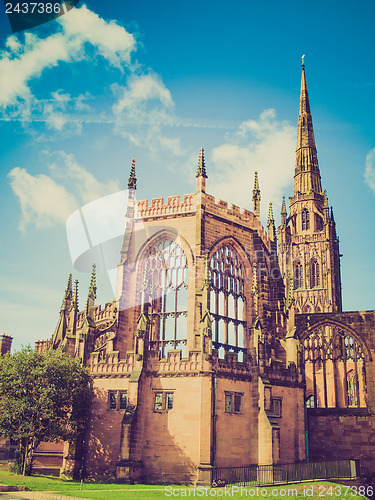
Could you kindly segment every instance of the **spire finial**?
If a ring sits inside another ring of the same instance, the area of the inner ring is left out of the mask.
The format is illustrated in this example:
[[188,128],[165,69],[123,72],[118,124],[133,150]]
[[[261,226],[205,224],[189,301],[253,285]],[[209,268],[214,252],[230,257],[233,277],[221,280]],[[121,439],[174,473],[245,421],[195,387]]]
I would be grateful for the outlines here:
[[135,160],[133,157],[132,162],[130,174],[128,181],[128,189],[136,189],[136,185],[137,181],[135,174]]
[[197,179],[198,177],[202,177],[206,178],[208,177],[206,173],[205,163],[204,154],[204,150],[201,146],[199,159],[198,166],[196,175]]
[[259,186],[258,176],[258,172],[256,171],[255,170],[254,182],[254,186],[252,194],[254,195],[252,196],[253,202],[253,211],[255,216],[259,218],[260,216],[260,204],[261,196]]
[[268,235],[271,240],[271,241],[275,241],[276,237],[276,233],[275,224],[273,213],[272,202],[270,202],[269,206],[268,223],[267,221],[268,231]]
[[302,58],[302,71],[300,97],[297,135],[296,156],[294,182],[294,196],[301,194],[306,194],[313,192],[320,194],[322,191],[317,154],[313,129],[312,117],[310,107],[306,78],[304,62],[304,55]]
[[281,218],[281,223],[284,227],[286,224],[287,214],[285,200],[285,196],[282,197],[283,202],[282,200]]
[[68,298],[72,293],[72,275],[70,272],[68,279],[67,286],[65,292],[65,298]]
[[97,291],[96,284],[96,265],[95,262],[92,266],[92,272],[89,290],[89,296],[95,299],[96,297],[96,289]]
[[74,295],[73,299],[76,307],[78,310],[78,285],[79,281],[77,280],[75,280],[75,284]]

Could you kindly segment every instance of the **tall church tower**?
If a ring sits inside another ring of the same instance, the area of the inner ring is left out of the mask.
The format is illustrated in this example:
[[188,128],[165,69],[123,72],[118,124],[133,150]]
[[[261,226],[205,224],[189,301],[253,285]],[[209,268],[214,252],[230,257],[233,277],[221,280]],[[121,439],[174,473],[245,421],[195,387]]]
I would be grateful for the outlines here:
[[329,211],[328,201],[326,192],[322,187],[315,143],[305,71],[305,66],[303,61],[298,124],[293,196],[289,198],[289,205],[290,213],[288,217],[284,199],[281,214],[281,224],[278,230],[279,252],[279,262],[285,281],[289,303],[294,299],[294,303],[297,313],[337,312],[342,311],[339,244],[334,221],[332,207]]

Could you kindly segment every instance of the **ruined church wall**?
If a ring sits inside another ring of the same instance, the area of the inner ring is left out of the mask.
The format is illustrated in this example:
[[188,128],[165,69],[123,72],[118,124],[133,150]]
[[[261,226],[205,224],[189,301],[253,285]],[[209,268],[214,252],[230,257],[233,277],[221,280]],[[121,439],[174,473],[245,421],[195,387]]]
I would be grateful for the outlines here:
[[121,425],[125,410],[115,409],[110,409],[108,395],[110,391],[128,391],[129,378],[125,377],[110,378],[95,378],[94,383],[95,397],[92,404],[91,411],[91,416],[88,427],[86,441],[86,449],[85,468],[89,477],[115,477],[116,467],[120,454]]
[[[169,376],[165,377],[155,376],[149,377],[145,380],[140,419],[143,425],[142,476],[151,482],[173,482],[194,483],[197,479],[197,471],[200,463],[210,463],[211,423],[211,376]],[[165,410],[165,398],[163,402],[163,409],[155,409],[155,393],[173,393],[173,409]]]
[[332,409],[325,413],[321,410],[308,410],[309,457],[311,461],[317,460],[336,460],[350,458],[364,458],[373,457],[375,453],[375,416],[365,415],[355,410],[346,412],[342,409]]

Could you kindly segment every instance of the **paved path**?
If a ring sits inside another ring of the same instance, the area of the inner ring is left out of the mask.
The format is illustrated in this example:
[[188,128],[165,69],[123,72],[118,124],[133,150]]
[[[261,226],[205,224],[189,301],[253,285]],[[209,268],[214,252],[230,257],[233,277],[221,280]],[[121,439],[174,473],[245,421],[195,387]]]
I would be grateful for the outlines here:
[[82,498],[73,497],[69,497],[58,494],[51,493],[45,492],[33,492],[23,491],[21,492],[8,492],[0,493],[0,500],[59,500],[82,500]]

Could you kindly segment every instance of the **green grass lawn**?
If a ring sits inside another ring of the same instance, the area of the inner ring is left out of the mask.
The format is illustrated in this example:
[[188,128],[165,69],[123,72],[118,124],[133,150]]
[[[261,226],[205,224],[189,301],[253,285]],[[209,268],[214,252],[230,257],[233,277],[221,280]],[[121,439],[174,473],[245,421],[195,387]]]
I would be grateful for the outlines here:
[[338,484],[326,482],[303,483],[266,487],[257,486],[244,488],[228,486],[226,490],[222,489],[200,488],[196,489],[183,486],[146,485],[142,484],[129,485],[110,483],[84,483],[82,493],[80,489],[80,483],[75,481],[66,481],[49,476],[33,476],[25,477],[0,470],[0,483],[10,485],[23,485],[30,491],[46,491],[64,495],[95,500],[120,500],[124,499],[135,500],[190,498],[233,498],[237,499],[250,498],[263,498],[267,497],[277,500],[295,498],[299,500],[318,499],[361,499],[365,498],[356,494],[349,488]]

